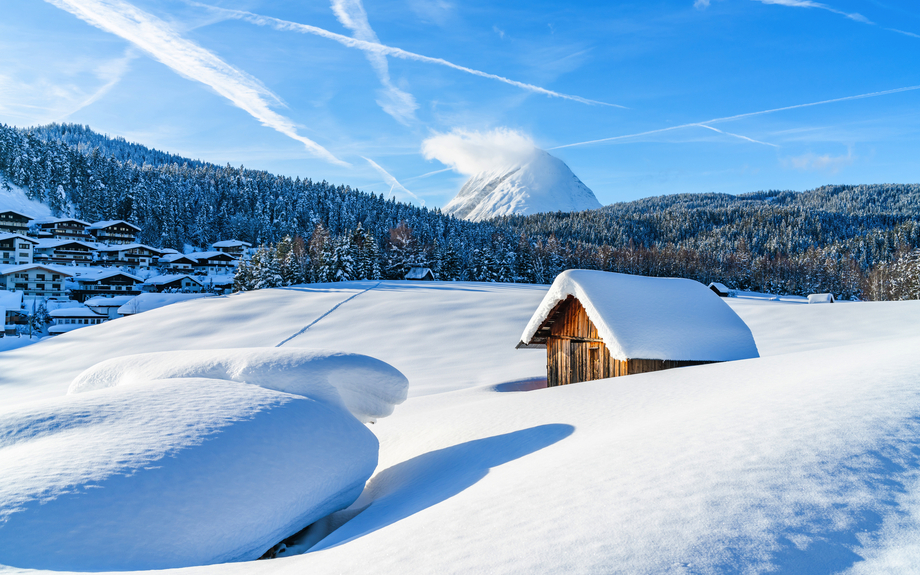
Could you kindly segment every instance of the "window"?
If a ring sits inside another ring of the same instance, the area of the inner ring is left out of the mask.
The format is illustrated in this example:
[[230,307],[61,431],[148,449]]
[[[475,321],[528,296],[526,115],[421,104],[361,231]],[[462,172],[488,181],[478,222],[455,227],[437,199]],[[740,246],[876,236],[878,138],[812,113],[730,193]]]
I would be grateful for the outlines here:
[[45,274],[36,274],[35,278],[36,278],[37,281],[44,281],[45,279]]
[[4,258],[8,258],[9,256],[9,252],[3,252],[3,256]]
[[45,284],[41,283],[38,284],[37,283],[35,289],[40,290],[44,290],[45,288]]
[[60,275],[58,274],[54,274],[51,279],[53,280],[51,281],[59,281],[60,279]]
[[61,284],[52,284],[52,289],[58,290],[61,289]]
[[30,246],[29,244],[21,244],[23,243],[19,244],[19,249],[27,250],[31,247]]
[[20,253],[19,256],[21,258],[28,259],[29,255],[28,253]]

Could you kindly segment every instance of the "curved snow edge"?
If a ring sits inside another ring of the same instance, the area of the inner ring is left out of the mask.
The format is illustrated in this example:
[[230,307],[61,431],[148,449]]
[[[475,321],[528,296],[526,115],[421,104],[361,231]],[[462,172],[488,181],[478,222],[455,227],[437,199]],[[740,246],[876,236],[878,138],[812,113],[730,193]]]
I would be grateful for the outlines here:
[[222,379],[256,385],[264,388],[341,405],[362,422],[374,422],[377,418],[389,416],[395,407],[407,398],[409,381],[400,371],[385,362],[365,355],[323,350],[263,348],[245,348],[241,349],[197,350],[158,352],[126,356],[107,360],[90,367],[75,378],[68,388],[68,395],[112,387],[165,379],[188,378]]

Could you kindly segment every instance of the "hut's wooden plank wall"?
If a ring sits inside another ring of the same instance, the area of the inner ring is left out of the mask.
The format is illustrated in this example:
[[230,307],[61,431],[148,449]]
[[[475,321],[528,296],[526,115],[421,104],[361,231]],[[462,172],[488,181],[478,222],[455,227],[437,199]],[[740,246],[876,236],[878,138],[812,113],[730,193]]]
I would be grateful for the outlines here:
[[643,359],[618,360],[611,357],[608,349],[600,337],[595,326],[588,317],[582,305],[574,297],[569,296],[556,315],[547,342],[547,386],[555,386],[586,381],[648,372],[679,367],[710,363],[703,361],[686,361]]

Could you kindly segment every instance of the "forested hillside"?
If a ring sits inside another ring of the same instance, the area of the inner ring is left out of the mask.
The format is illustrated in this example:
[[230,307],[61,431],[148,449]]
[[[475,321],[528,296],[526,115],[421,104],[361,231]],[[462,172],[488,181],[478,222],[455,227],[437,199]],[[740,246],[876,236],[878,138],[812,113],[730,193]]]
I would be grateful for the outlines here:
[[[237,238],[268,247],[246,272],[251,279],[242,290],[296,281],[325,281],[366,277],[400,277],[411,264],[428,264],[442,280],[549,282],[562,269],[580,267],[647,275],[689,277],[703,282],[720,281],[734,288],[798,294],[829,290],[839,296],[881,299],[904,297],[898,274],[906,268],[909,250],[920,245],[920,185],[827,186],[807,192],[772,191],[743,194],[678,194],[616,204],[580,213],[553,213],[472,223],[345,186],[190,160],[98,134],[83,125],[57,124],[25,129],[0,125],[0,187],[7,182],[26,188],[29,196],[50,206],[55,213],[89,220],[126,219],[141,226],[140,241],[162,247],[204,246],[220,239]],[[301,272],[280,274],[281,258],[301,252]]]

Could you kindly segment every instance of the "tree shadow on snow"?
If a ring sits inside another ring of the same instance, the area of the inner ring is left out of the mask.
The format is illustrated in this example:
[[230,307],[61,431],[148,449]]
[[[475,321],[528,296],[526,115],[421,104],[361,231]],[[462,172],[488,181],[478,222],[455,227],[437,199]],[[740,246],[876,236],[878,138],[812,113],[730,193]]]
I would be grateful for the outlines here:
[[547,424],[492,437],[467,442],[421,455],[382,471],[370,481],[364,493],[355,506],[366,506],[362,511],[310,549],[314,551],[337,546],[390,525],[455,496],[484,478],[490,469],[530,454],[549,446],[571,435],[575,428],[565,424]]
[[547,377],[539,377],[537,378],[529,378],[505,382],[496,385],[491,388],[493,391],[502,393],[513,392],[520,392],[531,391],[539,389],[545,389],[547,386]]

